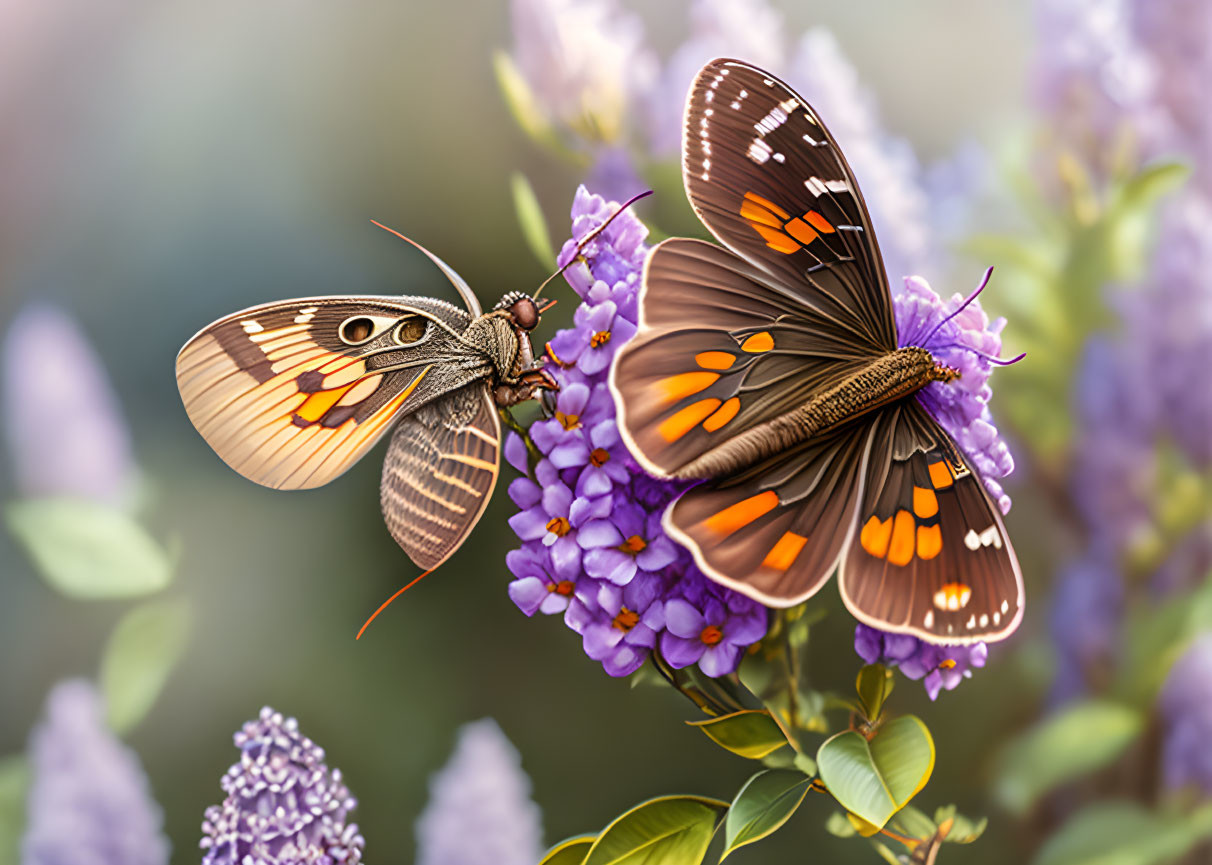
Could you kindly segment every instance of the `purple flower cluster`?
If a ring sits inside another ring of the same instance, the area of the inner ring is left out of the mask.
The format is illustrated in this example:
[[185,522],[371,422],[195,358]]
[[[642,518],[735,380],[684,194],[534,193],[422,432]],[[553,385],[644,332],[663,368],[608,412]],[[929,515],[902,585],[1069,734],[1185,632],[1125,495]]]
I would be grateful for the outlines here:
[[430,798],[416,825],[417,849],[416,865],[532,865],[542,857],[542,829],[539,808],[531,799],[531,782],[521,766],[520,755],[494,720],[486,718],[460,727],[456,748],[446,765],[430,779]]
[[[574,327],[558,332],[548,345],[552,372],[561,386],[550,418],[534,422],[528,435],[541,456],[532,468],[523,439],[512,433],[505,445],[506,460],[525,475],[510,484],[509,494],[520,510],[509,522],[522,543],[506,557],[514,577],[509,595],[524,613],[563,614],[567,625],[582,636],[585,653],[613,676],[626,676],[640,667],[655,648],[675,668],[697,664],[709,676],[721,676],[736,669],[744,647],[760,639],[766,631],[767,612],[760,604],[707,580],[692,562],[689,553],[666,537],[660,522],[665,507],[686,487],[649,477],[632,458],[620,438],[607,379],[613,355],[636,331],[640,274],[647,251],[645,226],[630,212],[620,216],[581,252],[583,260],[566,271],[568,282],[583,300],[574,314]],[[569,262],[578,242],[612,215],[618,207],[580,187],[572,204],[573,237],[560,253],[560,264]]]
[[1206,746],[1212,734],[1212,633],[1205,633],[1196,639],[1172,667],[1160,695],[1159,707],[1166,730],[1162,757],[1164,777],[1167,786],[1174,789],[1194,784],[1207,793],[1212,793],[1212,750]]
[[988,653],[986,644],[982,642],[960,646],[940,646],[927,643],[911,635],[886,633],[858,623],[855,634],[855,650],[867,664],[879,663],[896,667],[910,679],[921,680],[931,700],[935,700],[942,689],[953,690],[965,678],[970,678],[973,669],[985,666]]
[[120,743],[105,726],[103,702],[91,683],[77,680],[58,684],[47,699],[46,719],[33,732],[30,749],[33,776],[28,805],[28,824],[22,844],[22,861],[28,865],[62,865],[66,863],[89,863],[93,865],[168,865],[170,847],[162,832],[162,816],[149,791],[148,783],[136,755]]
[[233,739],[242,756],[220,781],[226,797],[221,805],[207,808],[202,828],[203,865],[355,865],[362,860],[364,841],[356,824],[347,822],[348,815],[357,805],[343,781],[340,771],[326,766],[324,751],[300,733],[297,722],[265,706],[257,719],[246,723]]

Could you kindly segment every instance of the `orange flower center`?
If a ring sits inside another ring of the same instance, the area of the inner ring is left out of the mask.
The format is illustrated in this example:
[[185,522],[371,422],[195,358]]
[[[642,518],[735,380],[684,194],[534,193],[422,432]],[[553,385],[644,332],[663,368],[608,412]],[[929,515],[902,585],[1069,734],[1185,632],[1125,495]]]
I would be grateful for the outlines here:
[[710,646],[718,644],[722,640],[724,635],[722,630],[718,627],[714,625],[709,625],[701,631],[700,638],[703,643]]
[[580,426],[579,415],[573,414],[566,414],[557,410],[554,416],[557,421],[568,431],[574,430]]
[[639,622],[639,614],[622,606],[618,615],[615,616],[612,622],[613,627],[625,632],[629,631]]
[[596,448],[590,452],[590,463],[596,467],[599,467],[610,460],[610,454],[604,448]]
[[594,333],[591,337],[590,342],[590,347],[595,349],[600,347],[610,341],[611,337],[611,332],[607,330]]
[[957,663],[954,659],[944,659],[939,665],[940,669],[951,669],[955,667]]
[[556,593],[566,597],[574,591],[574,583],[568,580],[564,580],[557,583],[549,584],[546,589],[550,593]]
[[562,368],[568,368],[573,365],[563,361],[556,355],[549,342],[546,345],[546,353],[551,360],[558,366]]
[[623,542],[619,549],[625,552],[636,554],[643,551],[647,545],[646,541],[638,535],[632,535]]
[[561,517],[555,517],[546,524],[547,531],[554,534],[559,537],[566,535],[570,530],[570,524],[567,518]]

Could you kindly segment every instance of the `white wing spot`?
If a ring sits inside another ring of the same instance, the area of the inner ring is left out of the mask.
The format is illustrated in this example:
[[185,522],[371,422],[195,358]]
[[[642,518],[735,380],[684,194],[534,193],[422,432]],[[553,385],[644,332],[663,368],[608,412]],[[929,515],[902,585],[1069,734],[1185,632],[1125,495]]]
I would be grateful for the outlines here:
[[752,141],[748,153],[749,157],[755,162],[762,165],[770,159],[772,152],[772,148],[765,142],[759,138]]
[[979,621],[979,627],[984,628],[988,626],[989,620],[989,616],[986,614],[981,614]]
[[934,610],[929,610],[926,614],[923,621],[924,627],[928,629],[933,627],[934,623]]
[[264,330],[263,326],[259,324],[256,320],[245,320],[240,322],[246,334],[258,333]]
[[980,548],[981,544],[980,536],[971,528],[964,538],[965,546],[969,549],[974,551]]
[[1001,605],[1001,613],[1008,613],[1009,605],[1008,601],[1004,600]]
[[773,154],[773,158],[776,162],[781,163],[785,162],[785,157],[781,152],[777,152]]
[[731,108],[735,110],[739,110],[740,106],[740,102],[738,101],[733,101],[730,106]]

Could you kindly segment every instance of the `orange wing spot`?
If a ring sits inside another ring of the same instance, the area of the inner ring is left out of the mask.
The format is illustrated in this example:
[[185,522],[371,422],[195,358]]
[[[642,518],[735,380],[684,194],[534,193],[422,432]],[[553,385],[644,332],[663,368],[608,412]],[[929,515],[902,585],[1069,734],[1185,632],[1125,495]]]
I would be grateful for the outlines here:
[[742,350],[748,353],[762,353],[771,350],[774,346],[773,338],[769,332],[763,331],[748,337],[741,345]]
[[766,225],[778,229],[782,228],[783,220],[779,219],[771,209],[756,203],[747,196],[741,203],[740,215],[753,225]]
[[671,443],[677,441],[716,410],[721,404],[720,399],[708,398],[694,403],[684,408],[662,421],[658,427],[658,432],[666,442]]
[[817,231],[821,233],[833,233],[836,229],[832,224],[817,211],[809,211],[804,215],[804,219]]
[[971,597],[971,588],[965,584],[956,582],[945,584],[934,594],[933,599],[934,604],[939,610],[956,611],[966,606]]
[[917,526],[917,540],[916,549],[918,557],[924,560],[928,560],[935,557],[941,552],[943,544],[942,540],[941,529],[939,525],[931,526]]
[[704,525],[712,531],[720,535],[728,535],[751,523],[775,508],[779,503],[777,494],[772,490],[767,490],[728,507],[705,520]]
[[801,219],[797,217],[792,219],[784,226],[784,230],[799,242],[805,246],[809,245],[820,236],[817,232]]
[[322,390],[312,393],[294,413],[298,417],[310,423],[315,423],[351,389],[353,384],[328,390]]
[[768,246],[776,251],[787,254],[795,252],[801,248],[800,244],[781,231],[767,227],[760,224],[750,223],[766,241]]
[[722,351],[707,351],[696,354],[695,359],[697,364],[703,369],[716,370],[726,370],[730,368],[735,361],[735,357],[730,353]]
[[893,525],[891,540],[888,549],[887,559],[890,564],[901,566],[908,564],[913,559],[915,544],[915,520],[908,510],[898,510]]
[[872,515],[862,529],[860,536],[860,542],[864,550],[876,558],[883,558],[887,553],[888,547],[892,532],[893,524],[892,517],[881,521],[877,516]]
[[769,200],[752,192],[746,192],[744,198],[761,206],[766,208],[784,221],[790,218],[790,214]]
[[915,486],[913,492],[913,510],[917,517],[922,518],[928,518],[933,516],[938,513],[938,505],[937,498],[933,490]]
[[673,403],[703,390],[715,383],[721,376],[716,372],[688,372],[660,380],[654,384],[659,391],[664,402]]
[[931,481],[935,489],[939,490],[947,488],[951,486],[953,482],[953,477],[945,461],[940,460],[929,465],[929,472]]
[[785,571],[789,569],[807,542],[807,537],[788,531],[779,539],[762,562],[764,566],[781,571]]
[[740,402],[738,397],[732,397],[723,403],[721,407],[703,422],[703,428],[710,432],[715,432],[734,418],[738,412],[740,407]]

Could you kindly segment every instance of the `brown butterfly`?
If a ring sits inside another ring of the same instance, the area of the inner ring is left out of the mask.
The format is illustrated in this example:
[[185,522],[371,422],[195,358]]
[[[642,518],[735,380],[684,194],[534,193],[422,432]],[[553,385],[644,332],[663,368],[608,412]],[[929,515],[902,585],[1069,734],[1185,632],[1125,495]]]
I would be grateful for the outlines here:
[[904,632],[938,644],[1003,639],[1019,624],[1025,603],[1021,573],[998,510],[963,452],[914,397],[929,382],[953,380],[957,374],[919,347],[898,347],[889,283],[859,186],[832,136],[806,102],[776,77],[743,62],[720,59],[701,69],[688,96],[683,141],[683,176],[689,200],[706,227],[725,246],[677,237],[658,244],[645,265],[638,334],[617,356],[611,378],[624,438],[645,468],[657,475],[707,481],[689,489],[665,512],[665,530],[692,550],[699,566],[712,578],[770,606],[792,606],[817,593],[836,568],[843,601],[859,620],[886,631]]
[[500,441],[499,407],[509,407],[557,385],[534,358],[528,333],[539,324],[541,311],[533,297],[516,291],[505,295],[491,312],[484,313],[469,286],[441,260],[419,246],[455,285],[467,309],[427,297],[326,296],[276,302],[239,311],[206,327],[181,348],[176,365],[177,382],[189,419],[221,458],[244,477],[275,489],[308,489],[328,483],[356,462],[395,424],[382,474],[381,504],[389,532],[419,567],[431,571],[456,551],[485,510],[498,476]]

